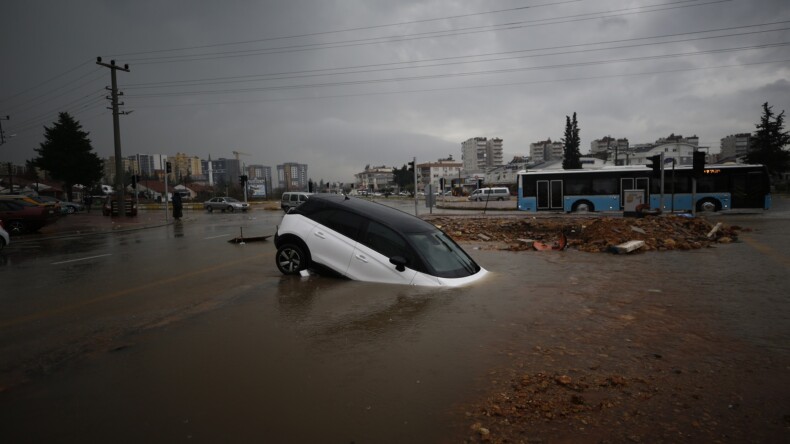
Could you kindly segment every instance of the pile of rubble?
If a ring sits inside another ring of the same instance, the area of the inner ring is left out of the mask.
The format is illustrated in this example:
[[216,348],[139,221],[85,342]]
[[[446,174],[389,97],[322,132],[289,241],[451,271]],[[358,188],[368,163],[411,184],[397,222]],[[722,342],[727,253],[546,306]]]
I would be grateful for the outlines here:
[[737,240],[740,227],[721,224],[712,224],[705,219],[671,215],[636,219],[607,217],[597,218],[543,218],[506,216],[498,217],[470,217],[432,216],[428,220],[459,242],[483,242],[501,249],[517,251],[532,250],[536,243],[555,245],[555,249],[564,248],[566,239],[568,247],[587,252],[603,252],[610,251],[617,246],[630,241],[640,241],[640,251],[686,250],[703,248],[715,243],[730,243]]

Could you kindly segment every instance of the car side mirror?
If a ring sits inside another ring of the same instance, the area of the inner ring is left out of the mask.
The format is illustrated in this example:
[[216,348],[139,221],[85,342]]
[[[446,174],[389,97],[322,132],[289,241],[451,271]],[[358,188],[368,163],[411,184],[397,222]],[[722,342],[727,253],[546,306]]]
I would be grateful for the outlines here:
[[390,258],[390,263],[396,266],[396,270],[400,272],[406,271],[405,270],[405,265],[407,264],[407,260],[404,257],[400,256],[395,256]]

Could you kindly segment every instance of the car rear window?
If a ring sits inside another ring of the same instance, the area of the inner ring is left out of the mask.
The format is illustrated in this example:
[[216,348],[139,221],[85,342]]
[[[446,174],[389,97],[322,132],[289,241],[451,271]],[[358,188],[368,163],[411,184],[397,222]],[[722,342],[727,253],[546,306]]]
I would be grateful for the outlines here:
[[348,237],[354,241],[358,241],[361,230],[366,219],[356,214],[338,209],[324,209],[315,212],[311,212],[307,217],[335,231]]

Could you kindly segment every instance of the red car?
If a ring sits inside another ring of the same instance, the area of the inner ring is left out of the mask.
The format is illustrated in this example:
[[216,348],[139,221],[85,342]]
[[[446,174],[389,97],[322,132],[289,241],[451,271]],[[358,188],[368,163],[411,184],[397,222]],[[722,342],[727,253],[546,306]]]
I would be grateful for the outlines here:
[[0,199],[0,216],[7,231],[11,234],[19,234],[27,232],[34,232],[46,225],[55,222],[58,218],[53,207],[49,207],[31,204],[23,201],[7,200]]

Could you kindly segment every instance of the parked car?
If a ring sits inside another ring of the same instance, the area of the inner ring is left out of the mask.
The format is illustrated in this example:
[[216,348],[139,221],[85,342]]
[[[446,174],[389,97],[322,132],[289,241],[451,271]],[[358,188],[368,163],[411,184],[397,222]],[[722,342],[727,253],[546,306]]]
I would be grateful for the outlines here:
[[[118,200],[113,196],[107,196],[104,203],[102,207],[102,214],[105,216],[119,216],[118,204]],[[124,204],[126,216],[137,216],[138,212],[137,206],[134,200],[130,199],[126,199]]]
[[467,200],[474,201],[501,201],[510,199],[510,193],[508,187],[495,187],[491,188],[481,188],[474,190]]
[[231,197],[216,197],[204,202],[204,208],[210,213],[216,210],[232,212],[239,210],[245,212],[249,209],[249,205],[247,202],[243,202]]
[[61,210],[60,205],[54,202],[45,201],[36,196],[32,196],[20,194],[4,194],[0,195],[0,199],[5,199],[10,200],[21,201],[29,203],[35,205],[39,205],[43,206],[48,207],[53,210],[53,214],[60,214]]
[[281,201],[281,209],[286,213],[292,208],[294,208],[307,201],[312,194],[307,192],[287,192],[282,194]]
[[429,286],[458,286],[477,281],[487,273],[459,246],[450,237],[433,225],[409,214],[385,205],[347,196],[317,194],[284,215],[275,235],[276,263],[279,270],[286,275],[301,273],[304,269],[325,270],[355,280],[375,282]]
[[3,222],[4,221],[0,220],[0,251],[7,245],[10,243],[10,238],[9,234],[4,228]]
[[84,205],[80,203],[73,202],[61,200],[53,197],[47,196],[42,196],[40,195],[34,198],[43,203],[48,203],[59,204],[61,213],[70,214],[84,210]]
[[54,212],[54,208],[34,204],[21,200],[0,199],[0,219],[4,220],[4,225],[8,232],[12,234],[19,234],[27,232],[34,232],[46,225],[54,222],[58,219]]

